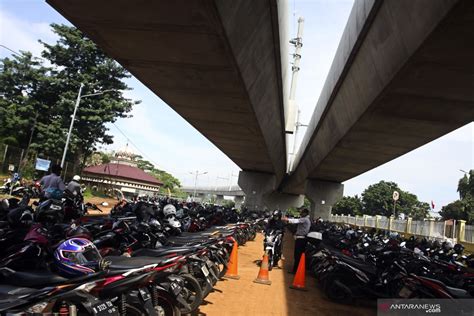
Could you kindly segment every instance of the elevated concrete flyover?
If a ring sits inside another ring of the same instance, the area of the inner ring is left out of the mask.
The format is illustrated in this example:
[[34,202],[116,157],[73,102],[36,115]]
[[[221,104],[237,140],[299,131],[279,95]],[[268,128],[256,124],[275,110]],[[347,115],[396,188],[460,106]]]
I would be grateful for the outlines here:
[[225,196],[232,196],[236,208],[240,208],[240,207],[244,201],[245,194],[239,186],[226,186],[224,187],[182,187],[181,190],[193,196],[198,200],[202,202],[205,199],[215,197],[215,204],[223,204]]
[[280,182],[286,171],[285,137],[284,130],[287,57],[286,0],[234,0],[230,1],[198,0],[133,0],[48,0],[46,1],[89,37],[109,56],[115,59],[221,150],[243,170],[273,175]]
[[341,183],[413,150],[474,120],[474,0],[400,0],[372,1],[368,0],[355,2],[329,73],[294,165],[296,170],[279,186],[282,191],[295,194],[306,193],[312,201],[317,215],[327,216],[333,203],[343,194]]

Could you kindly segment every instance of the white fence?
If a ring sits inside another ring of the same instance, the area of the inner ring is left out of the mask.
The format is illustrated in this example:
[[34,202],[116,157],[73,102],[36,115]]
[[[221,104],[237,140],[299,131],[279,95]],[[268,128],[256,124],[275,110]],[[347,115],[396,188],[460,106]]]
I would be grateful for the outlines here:
[[[449,236],[445,236],[447,231],[446,228],[446,222],[442,221],[426,220],[417,221],[409,219],[405,220],[390,218],[382,216],[366,216],[330,215],[330,221],[332,222],[349,224],[360,227],[371,227],[384,230],[394,231],[402,233],[406,233],[440,239],[458,237],[457,235],[453,236],[452,233],[453,229],[449,230],[452,234]],[[474,243],[474,226],[465,225],[465,235],[464,240],[470,243]]]

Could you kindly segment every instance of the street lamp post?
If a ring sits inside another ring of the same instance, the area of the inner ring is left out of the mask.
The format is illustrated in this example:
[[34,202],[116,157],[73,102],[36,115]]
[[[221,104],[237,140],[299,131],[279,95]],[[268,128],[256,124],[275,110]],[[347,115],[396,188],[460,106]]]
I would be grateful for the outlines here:
[[205,172],[199,173],[199,172],[197,169],[195,172],[191,172],[189,173],[195,176],[194,182],[194,186],[193,201],[195,200],[197,188],[197,182],[198,176],[203,175],[208,173],[209,172]]
[[115,90],[110,89],[95,93],[85,95],[81,95],[84,85],[85,84],[81,83],[76,101],[74,110],[72,116],[70,125],[65,145],[61,162],[61,168],[65,167],[64,166],[66,156],[72,130],[74,124],[75,118],[80,102],[81,98],[89,97],[92,96],[101,95],[107,92],[113,91]]

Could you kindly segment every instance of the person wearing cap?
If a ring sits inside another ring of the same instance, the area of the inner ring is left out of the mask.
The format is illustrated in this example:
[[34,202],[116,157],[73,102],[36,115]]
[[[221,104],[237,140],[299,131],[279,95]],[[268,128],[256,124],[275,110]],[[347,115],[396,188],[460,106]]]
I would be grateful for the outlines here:
[[45,198],[59,198],[62,194],[65,189],[65,185],[63,181],[60,176],[62,169],[60,165],[54,164],[51,169],[52,170],[51,174],[45,176],[40,180],[40,184],[42,187],[44,194]]
[[305,208],[300,211],[301,217],[293,219],[283,218],[283,220],[291,224],[297,224],[297,227],[295,237],[294,260],[293,270],[289,273],[296,273],[299,263],[301,256],[305,251],[307,241],[306,236],[310,230],[311,222],[309,216],[309,210]]
[[81,186],[79,182],[81,178],[80,177],[79,175],[75,175],[71,181],[68,184],[66,188],[66,190],[73,194],[75,196],[79,195],[82,193],[81,190]]

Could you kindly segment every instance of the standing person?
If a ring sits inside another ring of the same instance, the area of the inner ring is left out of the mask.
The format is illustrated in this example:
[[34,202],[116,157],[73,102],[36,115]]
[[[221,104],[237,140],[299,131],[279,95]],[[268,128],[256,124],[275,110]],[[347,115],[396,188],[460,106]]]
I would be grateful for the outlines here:
[[60,176],[62,170],[61,166],[56,164],[51,167],[52,172],[48,175],[43,177],[40,181],[45,197],[49,199],[49,198],[58,199],[62,197],[62,194],[65,189],[65,185]]
[[291,224],[297,224],[297,227],[295,237],[294,260],[293,270],[289,273],[295,274],[297,270],[301,256],[305,251],[307,241],[306,236],[310,230],[311,222],[309,216],[309,210],[305,208],[300,211],[301,218],[293,219],[284,218],[284,220]]
[[68,184],[66,188],[66,190],[73,194],[74,196],[78,196],[82,194],[82,190],[81,186],[79,182],[80,181],[80,177],[79,175],[75,175],[71,181]]

